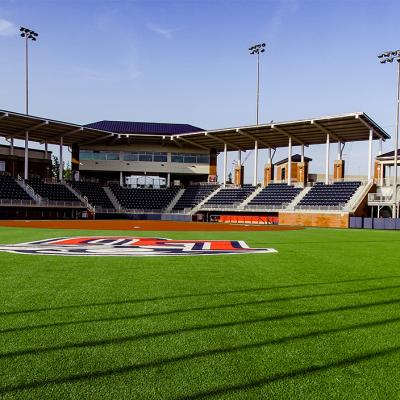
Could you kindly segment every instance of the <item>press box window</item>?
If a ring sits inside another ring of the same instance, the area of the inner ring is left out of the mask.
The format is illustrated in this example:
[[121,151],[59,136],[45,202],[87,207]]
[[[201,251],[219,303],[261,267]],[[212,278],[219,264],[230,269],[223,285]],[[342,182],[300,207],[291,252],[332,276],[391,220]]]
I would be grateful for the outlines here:
[[156,162],[167,162],[167,153],[159,152],[155,152],[153,156],[153,161]]

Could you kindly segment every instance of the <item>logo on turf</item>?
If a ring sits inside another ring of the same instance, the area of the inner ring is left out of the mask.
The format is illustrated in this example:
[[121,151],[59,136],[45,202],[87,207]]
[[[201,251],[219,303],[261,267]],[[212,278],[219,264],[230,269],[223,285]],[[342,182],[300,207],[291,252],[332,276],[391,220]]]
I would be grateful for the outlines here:
[[6,252],[22,254],[52,255],[67,256],[182,256],[205,255],[232,254],[267,253],[273,253],[278,251],[271,248],[249,248],[245,242],[241,241],[217,240],[176,240],[161,238],[133,237],[66,237],[49,239],[25,243],[10,245],[0,245],[0,252]]

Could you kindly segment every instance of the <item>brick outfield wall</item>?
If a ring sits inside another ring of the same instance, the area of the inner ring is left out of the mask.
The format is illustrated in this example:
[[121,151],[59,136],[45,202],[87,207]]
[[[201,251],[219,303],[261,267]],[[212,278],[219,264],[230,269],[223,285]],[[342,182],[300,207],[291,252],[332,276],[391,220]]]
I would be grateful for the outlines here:
[[279,225],[303,226],[304,227],[318,227],[341,228],[349,228],[349,214],[341,212],[342,213],[312,213],[290,212],[280,212],[279,215]]

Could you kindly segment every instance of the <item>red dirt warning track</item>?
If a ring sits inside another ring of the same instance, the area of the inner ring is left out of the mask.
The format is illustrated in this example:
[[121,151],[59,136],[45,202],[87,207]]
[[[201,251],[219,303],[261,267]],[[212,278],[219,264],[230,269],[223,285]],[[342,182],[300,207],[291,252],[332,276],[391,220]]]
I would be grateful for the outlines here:
[[166,221],[130,220],[61,220],[0,220],[0,226],[5,227],[18,227],[37,228],[60,229],[102,230],[117,230],[140,231],[276,231],[297,230],[302,228],[296,227],[273,225],[252,225],[238,224],[216,223],[190,222]]

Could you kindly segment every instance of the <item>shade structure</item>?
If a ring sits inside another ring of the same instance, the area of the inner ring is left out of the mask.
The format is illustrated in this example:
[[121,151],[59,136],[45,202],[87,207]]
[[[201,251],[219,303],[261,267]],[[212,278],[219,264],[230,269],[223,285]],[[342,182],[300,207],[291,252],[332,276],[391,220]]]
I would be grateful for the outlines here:
[[257,140],[259,148],[265,148],[269,147],[276,148],[288,146],[288,137],[292,138],[293,145],[305,145],[305,146],[322,144],[326,143],[327,134],[329,134],[331,143],[338,142],[348,142],[365,141],[369,140],[370,129],[373,131],[373,139],[380,139],[385,140],[391,138],[380,126],[364,113],[352,113],[350,114],[338,115],[309,119],[275,123],[257,125],[253,125],[219,129],[172,136],[177,140],[181,139],[189,141],[194,144],[212,148],[222,151],[225,142],[230,150],[238,149],[245,150],[249,150],[253,149],[255,140]]
[[257,125],[252,125],[210,130],[199,130],[195,127],[196,131],[181,134],[153,132],[139,133],[124,133],[94,128],[89,126],[53,120],[46,118],[22,114],[4,110],[0,110],[0,135],[9,138],[24,139],[27,131],[29,135],[29,140],[42,143],[59,144],[62,137],[63,144],[69,146],[73,144],[85,145],[96,144],[109,145],[131,143],[167,143],[178,147],[192,146],[204,149],[214,149],[221,152],[226,144],[228,150],[252,150],[256,140],[259,148],[276,148],[288,146],[288,138],[291,137],[293,145],[314,145],[326,143],[326,135],[330,134],[330,143],[343,142],[368,141],[371,129],[373,133],[373,139],[389,139],[390,137],[380,126],[364,113],[361,112],[317,118]]

